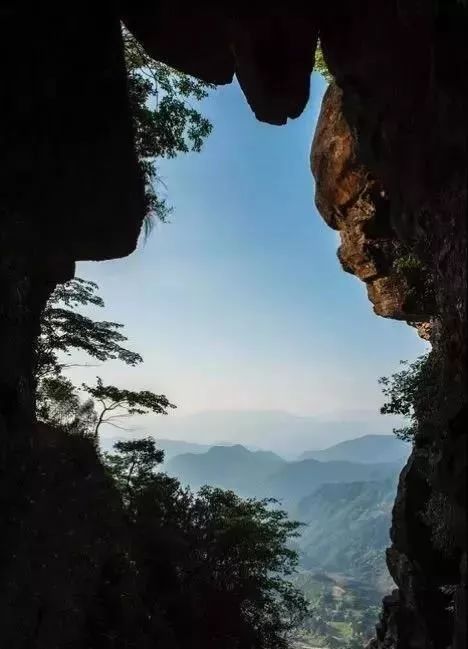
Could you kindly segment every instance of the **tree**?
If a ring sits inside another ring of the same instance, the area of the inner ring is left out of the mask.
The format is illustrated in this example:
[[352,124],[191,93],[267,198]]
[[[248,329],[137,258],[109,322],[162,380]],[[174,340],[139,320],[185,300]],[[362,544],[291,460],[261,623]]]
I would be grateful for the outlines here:
[[92,386],[82,383],[82,389],[90,395],[100,406],[101,410],[96,420],[96,424],[94,430],[94,436],[98,438],[99,429],[101,425],[106,424],[112,425],[118,428],[121,427],[116,421],[120,421],[124,418],[135,415],[140,415],[152,412],[159,414],[166,415],[169,408],[175,408],[164,395],[157,395],[147,390],[140,391],[138,392],[119,388],[112,385],[104,385],[100,377],[97,377],[96,385]]
[[402,416],[409,421],[408,425],[394,430],[395,435],[401,439],[407,441],[413,440],[420,430],[421,422],[433,409],[437,390],[434,368],[434,357],[432,353],[428,353],[419,357],[411,363],[407,361],[399,361],[406,368],[387,377],[381,377],[378,382],[382,386],[382,391],[387,400],[381,408],[381,414],[389,414]]
[[[287,578],[294,572],[297,562],[297,554],[288,548],[288,541],[297,536],[298,523],[289,521],[285,512],[274,508],[275,502],[269,500],[241,499],[233,492],[205,486],[199,493],[193,507],[196,528],[203,531],[201,538],[196,544],[196,562],[201,560],[202,566],[197,566],[197,574],[202,574],[207,582],[201,584],[204,600],[209,608],[209,628],[214,640],[212,646],[283,648],[287,646],[287,634],[296,627],[305,614],[307,607],[303,596]],[[229,644],[228,638],[236,639]]]
[[128,510],[132,509],[132,499],[149,486],[154,477],[156,468],[164,459],[164,451],[157,449],[155,442],[151,437],[137,440],[119,441],[114,444],[115,453],[106,453],[104,457],[107,468],[114,480],[123,498]]
[[125,27],[123,30],[124,49],[127,69],[129,95],[133,118],[136,150],[146,186],[146,215],[145,226],[147,234],[155,218],[165,222],[171,210],[166,201],[155,192],[155,185],[159,180],[156,162],[156,158],[173,158],[182,153],[199,152],[206,138],[212,132],[212,124],[191,104],[191,100],[200,101],[208,96],[209,91],[216,86],[204,82],[171,68],[164,63],[156,62],[147,55],[144,49]]
[[123,325],[119,323],[95,320],[78,312],[79,307],[104,307],[104,302],[98,294],[96,283],[77,278],[66,283],[58,286],[49,300],[42,314],[40,335],[36,347],[36,411],[38,419],[71,433],[77,433],[90,436],[97,440],[100,427],[105,423],[118,427],[123,418],[133,415],[146,413],[167,414],[168,408],[175,408],[164,395],[157,395],[147,390],[133,391],[103,384],[99,377],[95,386],[82,385],[81,389],[91,397],[83,401],[78,388],[62,373],[70,365],[62,360],[77,351],[85,352],[90,358],[103,362],[115,359],[120,360],[128,365],[135,366],[143,361],[141,356],[121,345],[128,339],[121,332]]
[[69,379],[62,376],[49,376],[42,379],[39,386],[37,397],[37,416],[39,421],[46,422],[60,429],[73,434],[89,435],[96,425],[97,415],[92,399],[82,401],[76,388]]
[[95,320],[78,312],[77,307],[104,307],[104,302],[97,292],[98,286],[93,282],[76,278],[65,283],[58,285],[49,299],[42,313],[40,334],[36,346],[35,376],[38,381],[47,376],[58,377],[69,364],[62,361],[60,357],[69,356],[77,351],[83,351],[92,358],[101,362],[114,359],[118,359],[130,366],[134,366],[142,362],[142,356],[121,346],[127,339],[121,332],[123,325],[119,323]]
[[154,439],[118,443],[114,448],[117,452],[106,456],[107,466],[123,495],[129,517],[134,556],[141,574],[146,574],[147,607],[158,601],[176,634],[179,646],[234,649],[239,647],[264,649],[286,647],[288,633],[306,612],[305,600],[288,578],[295,569],[298,555],[287,547],[290,540],[296,536],[299,524],[288,520],[285,513],[276,509],[272,501],[243,500],[231,491],[205,487],[196,495],[181,487],[177,480],[156,470],[163,456],[156,448]]

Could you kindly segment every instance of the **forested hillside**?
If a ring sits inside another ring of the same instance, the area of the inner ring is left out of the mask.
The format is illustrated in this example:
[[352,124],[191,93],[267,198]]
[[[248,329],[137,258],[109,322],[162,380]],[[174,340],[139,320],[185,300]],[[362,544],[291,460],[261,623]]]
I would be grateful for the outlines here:
[[389,530],[391,522],[391,513],[397,482],[394,477],[383,481],[325,484],[308,497],[304,498],[298,505],[295,517],[306,524],[300,540],[301,562],[304,568],[315,569],[319,568],[334,573],[343,573],[365,582],[385,592],[392,586],[384,561],[384,551],[389,543]]

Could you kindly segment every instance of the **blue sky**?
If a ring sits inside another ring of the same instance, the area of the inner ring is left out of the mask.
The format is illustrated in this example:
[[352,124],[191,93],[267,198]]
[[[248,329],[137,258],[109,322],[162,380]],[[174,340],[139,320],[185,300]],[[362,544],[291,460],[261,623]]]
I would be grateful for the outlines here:
[[[325,86],[321,76],[313,74],[310,104],[300,118],[280,128],[256,122],[237,84],[219,88],[201,107],[215,127],[201,154],[192,154],[162,163],[159,170],[167,186],[167,198],[175,206],[170,225],[157,224],[146,243],[141,242],[136,252],[124,260],[78,264],[77,275],[97,281],[107,307],[98,316],[125,323],[131,346],[145,357],[144,365],[131,369],[114,362],[98,370],[104,381],[166,393],[178,406],[178,414],[214,409],[243,410],[283,410],[302,415],[318,415],[331,418],[374,417],[382,400],[376,378],[397,368],[399,359],[414,359],[425,347],[411,327],[374,316],[363,283],[342,271],[336,257],[338,237],[320,218],[314,206],[314,183],[309,167],[310,146]],[[93,367],[74,370],[74,378],[91,380],[97,372]]]

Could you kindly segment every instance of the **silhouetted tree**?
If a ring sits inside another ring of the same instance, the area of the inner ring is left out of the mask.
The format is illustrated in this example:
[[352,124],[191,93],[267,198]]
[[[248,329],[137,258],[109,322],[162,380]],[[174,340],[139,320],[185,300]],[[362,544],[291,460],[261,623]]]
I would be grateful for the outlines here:
[[382,391],[387,400],[381,408],[380,413],[403,416],[409,422],[406,426],[394,430],[395,435],[401,439],[407,441],[413,440],[419,430],[422,416],[428,416],[433,409],[437,390],[436,374],[434,370],[434,355],[429,353],[421,356],[411,363],[407,361],[399,361],[405,368],[389,377],[381,377],[378,382],[382,386]]
[[75,278],[65,283],[58,285],[50,297],[42,314],[40,335],[36,347],[36,365],[35,374],[38,381],[47,376],[60,376],[64,368],[71,366],[63,359],[77,352],[84,352],[91,358],[101,362],[117,359],[129,365],[134,366],[142,362],[142,356],[121,346],[127,339],[121,332],[123,324],[101,320],[95,320],[80,313],[79,308],[97,307],[104,308],[104,302],[97,292],[98,287],[94,282]]
[[128,78],[129,95],[134,123],[136,151],[146,183],[146,214],[145,227],[147,231],[151,228],[153,216],[165,222],[171,210],[165,198],[156,192],[155,185],[161,182],[157,172],[157,158],[173,158],[182,153],[199,152],[206,138],[212,132],[212,125],[208,119],[202,115],[191,102],[197,102],[207,97],[209,92],[214,86],[171,68],[163,63],[154,61],[127,29],[123,28],[124,47]]
[[117,443],[115,447],[116,453],[106,455],[107,465],[121,491],[130,521],[134,546],[134,557],[141,573],[146,576],[146,596],[149,609],[155,601],[163,608],[181,647],[244,649],[286,648],[288,634],[306,613],[306,603],[301,593],[293,587],[288,577],[295,569],[298,557],[288,546],[290,539],[296,537],[299,524],[288,520],[285,512],[276,509],[272,500],[243,500],[230,491],[207,487],[194,494],[180,486],[177,480],[157,471],[162,455],[152,438]]
[[98,416],[94,406],[94,402],[90,399],[82,400],[76,388],[69,379],[62,376],[46,376],[40,380],[37,396],[37,416],[39,421],[46,422],[68,433],[86,435],[91,435],[95,428]]
[[100,408],[96,421],[94,429],[94,435],[97,439],[100,426],[104,424],[108,424],[120,428],[119,422],[124,418],[136,415],[142,415],[151,412],[158,414],[166,415],[169,408],[175,408],[164,395],[157,395],[148,390],[138,391],[133,391],[116,387],[112,385],[104,385],[99,376],[94,387],[86,384],[82,383],[82,389],[90,395],[96,406]]
[[[83,384],[79,390],[62,372],[73,365],[65,361],[76,352],[83,352],[92,359],[101,362],[118,359],[128,365],[135,366],[143,361],[141,356],[121,345],[128,339],[121,332],[123,325],[115,322],[96,320],[79,312],[80,307],[104,307],[104,302],[98,294],[96,283],[76,278],[56,288],[42,314],[41,330],[36,349],[36,412],[39,420],[51,424],[69,432],[84,434],[97,438],[101,425],[108,424],[119,428],[123,419],[132,415],[149,413],[167,414],[168,409],[176,407],[163,395],[157,395],[148,390],[134,391],[110,385],[104,385],[99,377],[95,386]],[[83,399],[81,393],[87,393],[90,397]]]

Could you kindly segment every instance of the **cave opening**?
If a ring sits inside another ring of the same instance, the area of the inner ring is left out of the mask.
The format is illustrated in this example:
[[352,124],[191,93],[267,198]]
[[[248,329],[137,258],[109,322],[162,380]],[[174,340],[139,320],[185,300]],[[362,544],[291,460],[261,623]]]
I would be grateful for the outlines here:
[[[121,506],[92,447],[78,437],[65,441],[59,430],[35,421],[37,340],[41,330],[44,305],[52,291],[74,276],[76,261],[122,258],[134,251],[148,204],[142,168],[136,154],[120,25],[122,19],[151,57],[211,84],[229,84],[234,73],[256,118],[277,125],[299,116],[307,103],[318,35],[332,81],[324,96],[311,154],[317,208],[327,225],[340,232],[339,260],[344,270],[362,279],[376,314],[411,324],[431,345],[430,361],[424,366],[430,387],[414,404],[416,426],[412,452],[400,476],[386,561],[397,588],[385,599],[372,647],[460,649],[466,645],[466,435],[461,422],[466,411],[466,100],[460,75],[467,54],[462,42],[467,10],[463,1],[431,4],[363,3],[362,11],[346,5],[285,14],[273,8],[266,13],[170,9],[166,6],[103,6],[98,12],[85,2],[71,16],[48,7],[24,13],[13,5],[5,12],[7,52],[16,52],[16,65],[5,69],[2,137],[5,153],[2,200],[0,433],[3,506],[1,633],[8,647],[150,646],[155,637],[164,637],[163,645],[177,646],[159,611],[146,609],[146,587],[128,562]],[[277,289],[293,302],[303,288],[297,280],[299,255],[311,232],[301,231],[302,240],[291,240],[290,215],[255,224],[245,208],[238,211],[237,233],[220,218],[218,234],[241,248],[262,236],[278,243],[276,264],[258,254],[258,268],[270,269]],[[261,214],[266,190],[255,193],[255,166],[262,166],[266,182],[275,179],[284,200],[298,188],[280,186],[295,163],[274,155],[273,148],[255,152],[256,140],[238,134],[232,145],[232,176],[247,166],[243,196]],[[258,315],[259,295],[274,301],[251,268],[233,265],[231,281],[222,302],[251,291],[250,314]],[[163,395],[103,393],[100,383],[88,394],[128,406],[128,414],[137,414],[142,406],[158,413],[172,407]],[[270,319],[278,326],[275,340],[278,359],[292,351],[285,342],[296,323],[266,310],[261,325],[263,337],[251,342],[255,352],[268,343]],[[213,173],[211,193],[229,199],[210,207],[237,216],[225,180]],[[165,274],[165,292],[174,301],[184,282],[183,263]],[[147,299],[149,274],[128,288],[130,310],[138,320],[137,299]],[[185,249],[201,247],[205,233],[195,222]],[[225,249],[215,262],[209,275],[230,266]],[[187,334],[187,313],[174,311],[181,332]],[[302,134],[299,120],[282,132]],[[240,359],[238,350],[226,362],[235,368]],[[186,282],[192,281],[193,266],[185,263]],[[274,192],[266,206],[272,213],[277,209]],[[221,631],[213,621],[209,631],[216,639]],[[122,350],[114,357],[137,363]],[[246,163],[235,150],[250,149]],[[190,182],[181,166],[179,185]],[[158,228],[154,241],[164,240],[163,228]],[[232,310],[224,316],[236,328]],[[251,280],[259,281],[256,295]],[[138,255],[127,263],[138,265]]]

